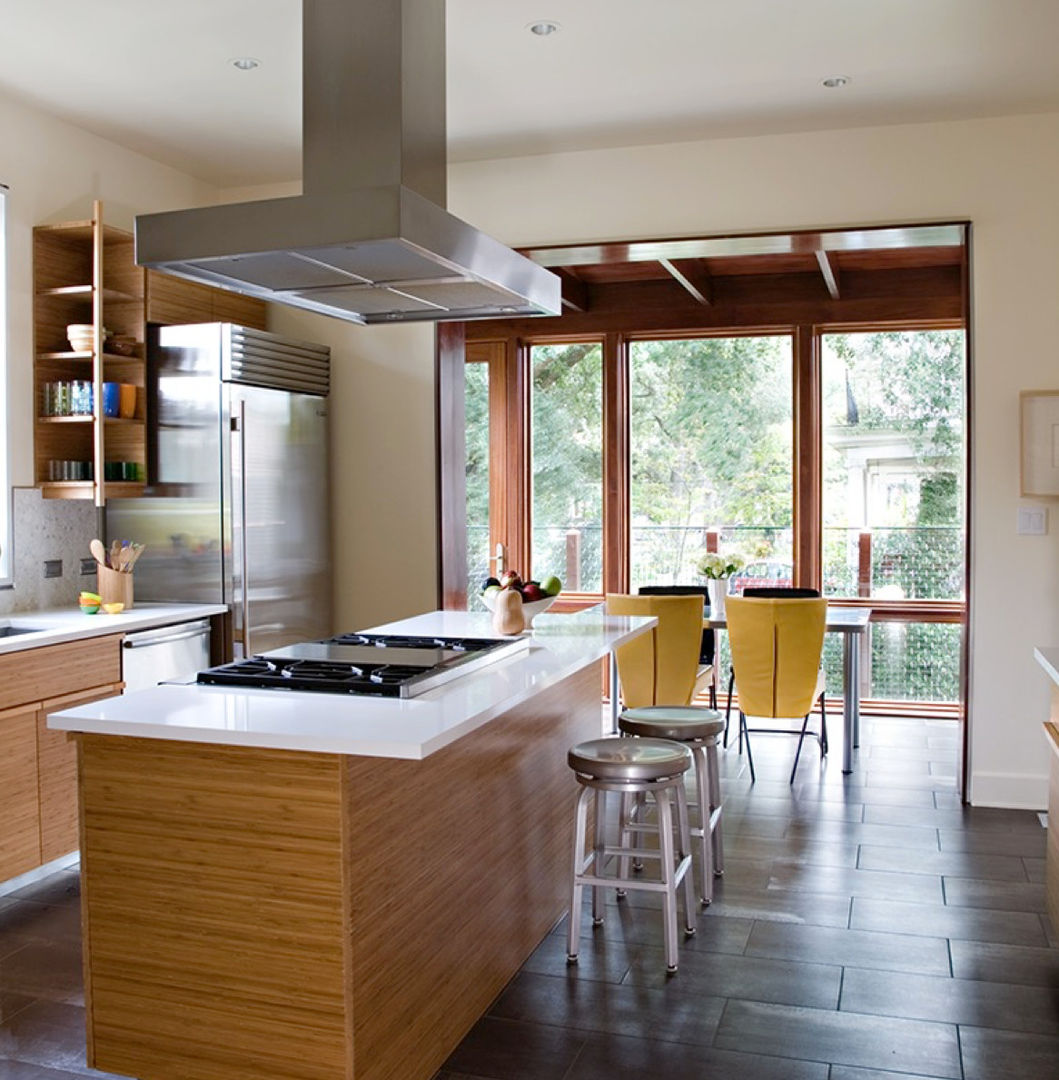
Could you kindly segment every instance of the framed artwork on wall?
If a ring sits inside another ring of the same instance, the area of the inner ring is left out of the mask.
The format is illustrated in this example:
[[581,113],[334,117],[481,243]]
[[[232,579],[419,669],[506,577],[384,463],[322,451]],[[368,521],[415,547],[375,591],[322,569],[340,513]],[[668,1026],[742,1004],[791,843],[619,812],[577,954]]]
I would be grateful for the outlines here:
[[1025,496],[1059,496],[1059,390],[1045,391],[1021,391],[1020,399],[1020,495]]

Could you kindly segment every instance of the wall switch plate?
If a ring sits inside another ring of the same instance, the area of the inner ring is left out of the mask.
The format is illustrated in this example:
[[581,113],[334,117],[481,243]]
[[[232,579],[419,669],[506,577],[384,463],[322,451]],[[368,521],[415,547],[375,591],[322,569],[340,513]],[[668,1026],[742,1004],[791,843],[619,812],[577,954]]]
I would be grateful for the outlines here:
[[1047,507],[1039,505],[1027,505],[1018,507],[1017,530],[1017,535],[1046,535],[1048,531],[1047,522]]
[[87,557],[80,560],[80,576],[86,576],[95,575],[97,564],[95,559],[91,557]]
[[46,579],[62,577],[63,571],[62,559],[53,559],[43,561],[43,577]]

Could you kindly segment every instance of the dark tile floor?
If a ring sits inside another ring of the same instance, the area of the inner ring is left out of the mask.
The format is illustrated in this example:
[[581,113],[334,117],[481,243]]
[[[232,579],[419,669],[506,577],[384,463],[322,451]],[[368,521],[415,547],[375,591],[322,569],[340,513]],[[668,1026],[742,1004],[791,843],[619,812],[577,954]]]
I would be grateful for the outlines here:
[[[863,743],[853,776],[841,777],[839,747],[822,769],[809,745],[793,789],[786,781],[795,742],[782,736],[756,736],[754,746],[759,781],[752,786],[737,755],[722,756],[727,871],[695,937],[682,943],[680,972],[667,978],[661,945],[661,914],[653,895],[632,892],[620,906],[609,895],[606,924],[596,931],[585,918],[579,965],[565,965],[565,920],[550,934],[452,1056],[436,1080],[627,1080],[676,1076],[693,1080],[922,1080],[926,1078],[1052,1080],[1059,1078],[1059,941],[1043,913],[1044,832],[1034,813],[962,808],[954,795],[955,725],[882,717],[865,722]],[[80,1080],[107,1076],[85,1066],[77,872],[65,871],[0,900],[0,1080]]]

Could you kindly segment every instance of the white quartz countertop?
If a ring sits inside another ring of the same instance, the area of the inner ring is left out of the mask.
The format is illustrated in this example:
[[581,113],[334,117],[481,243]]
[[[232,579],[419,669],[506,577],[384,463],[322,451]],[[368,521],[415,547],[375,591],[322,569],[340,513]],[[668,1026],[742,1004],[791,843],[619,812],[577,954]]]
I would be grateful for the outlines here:
[[[162,739],[419,760],[457,740],[609,653],[612,648],[654,626],[654,618],[605,616],[599,608],[570,615],[541,615],[535,619],[528,649],[410,699],[190,685],[166,685],[75,707],[49,716],[48,727],[64,730]],[[495,637],[489,613],[432,612],[370,630],[415,635]]]
[[1050,647],[1039,646],[1034,649],[1034,655],[1039,664],[1045,671],[1054,684],[1059,685],[1059,647],[1054,646]]
[[87,638],[147,629],[204,618],[225,612],[227,608],[223,605],[204,605],[144,603],[115,615],[100,613],[88,616],[76,608],[54,609],[20,613],[0,617],[0,626],[29,631],[0,637],[0,653],[6,653]]

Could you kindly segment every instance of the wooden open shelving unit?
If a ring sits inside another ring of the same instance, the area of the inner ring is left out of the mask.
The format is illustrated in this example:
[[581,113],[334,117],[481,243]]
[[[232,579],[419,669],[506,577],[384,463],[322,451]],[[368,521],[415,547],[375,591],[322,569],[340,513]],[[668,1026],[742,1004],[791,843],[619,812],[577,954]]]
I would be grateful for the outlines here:
[[[105,463],[115,461],[135,462],[146,476],[146,406],[144,349],[146,308],[144,271],[135,265],[132,234],[103,223],[101,202],[95,201],[91,220],[39,226],[34,229],[34,302],[35,480],[45,498],[92,499],[100,507],[108,497],[139,495],[144,489],[143,481],[106,482]],[[46,397],[48,383],[86,381],[92,384],[93,409],[90,415],[46,416]],[[129,383],[137,387],[134,417],[113,421],[103,417],[103,382]],[[71,351],[66,328],[71,323],[92,324],[95,333],[91,351]],[[132,336],[138,343],[133,357],[105,352],[105,329],[111,333]],[[83,462],[91,478],[55,479],[51,462]]]
[[[106,480],[108,462],[134,462],[142,476],[147,476],[147,414],[145,336],[147,321],[162,324],[206,322],[230,322],[263,330],[267,328],[267,306],[263,301],[145,270],[135,264],[133,234],[103,223],[102,204],[95,200],[91,219],[39,226],[34,229],[34,351],[35,481],[45,498],[92,499],[100,507],[110,498],[142,495],[145,480]],[[46,416],[46,387],[51,382],[91,381],[94,407],[90,415]],[[133,384],[137,389],[133,418],[104,417],[101,391],[105,382]],[[74,322],[94,326],[93,348],[87,351],[72,351],[65,328]],[[84,462],[91,469],[91,479],[53,479],[52,461]],[[131,335],[138,343],[131,357],[105,351],[105,330],[113,334]]]

